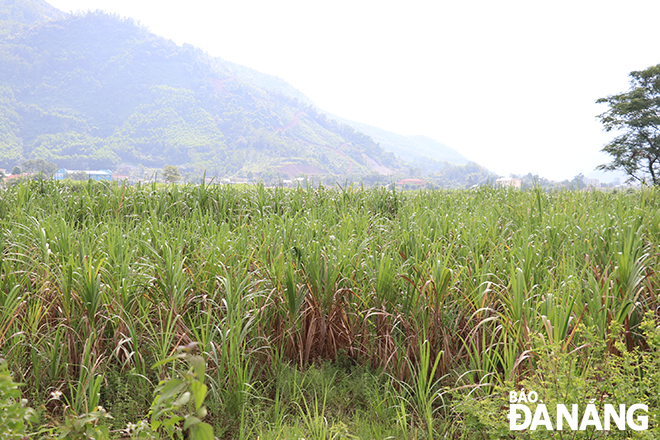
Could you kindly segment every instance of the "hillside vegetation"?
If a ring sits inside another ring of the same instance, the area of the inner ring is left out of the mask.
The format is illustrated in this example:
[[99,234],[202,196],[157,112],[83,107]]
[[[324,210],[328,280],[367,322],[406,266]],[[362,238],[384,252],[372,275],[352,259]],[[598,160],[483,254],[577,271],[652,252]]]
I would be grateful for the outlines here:
[[367,184],[424,175],[430,186],[470,186],[489,178],[488,170],[470,163],[454,150],[428,139],[423,141],[322,114],[306,96],[282,79],[210,56],[189,45],[180,46],[154,35],[132,21],[100,12],[69,16],[40,0],[0,0],[0,168],[10,169],[28,160],[40,159],[68,169],[121,169],[120,174],[142,179],[167,165],[178,166],[188,180],[206,176],[255,178],[270,182],[304,174],[326,183],[360,178]]
[[425,171],[437,171],[446,163],[453,165],[465,165],[470,162],[468,159],[455,150],[439,142],[425,136],[413,135],[406,136],[397,134],[386,130],[365,124],[337,117],[337,120],[349,125],[366,134],[376,141],[384,150],[392,152],[410,164],[421,168]]
[[18,32],[22,30],[27,26],[53,19],[63,18],[66,14],[53,7],[43,0],[0,0],[0,36]]
[[211,174],[232,174],[241,170],[258,172],[303,168],[310,174],[362,175],[394,172],[401,164],[392,154],[387,154],[370,138],[327,118],[312,107],[296,99],[255,86],[238,77],[236,66],[210,57],[188,44],[182,47],[150,33],[130,20],[95,12],[43,23],[6,36],[0,42],[0,124],[3,128],[0,153],[0,166],[8,167],[25,159],[42,158],[68,168],[115,168],[119,163],[159,167],[169,164],[207,171]]

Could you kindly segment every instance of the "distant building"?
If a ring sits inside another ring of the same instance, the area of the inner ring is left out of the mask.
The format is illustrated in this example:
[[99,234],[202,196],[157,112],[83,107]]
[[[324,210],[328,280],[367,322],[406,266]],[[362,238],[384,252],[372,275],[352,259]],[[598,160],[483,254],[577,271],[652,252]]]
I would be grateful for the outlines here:
[[495,182],[498,186],[503,187],[508,187],[513,188],[520,189],[522,185],[522,181],[520,179],[508,178],[500,178],[495,181]]
[[30,173],[21,173],[23,174],[15,175],[8,175],[2,180],[7,184],[16,182],[25,179],[29,178],[34,174]]
[[413,185],[418,186],[425,185],[426,181],[421,179],[409,178],[407,179],[403,179],[397,182],[397,185]]
[[584,184],[588,187],[596,187],[596,188],[600,187],[600,183],[599,179],[591,178],[584,178],[583,180]]
[[81,173],[85,173],[88,177],[88,179],[99,181],[104,180],[112,180],[112,172],[109,170],[95,170],[91,171],[83,170],[68,170],[63,168],[57,170],[53,177],[54,180],[62,180],[66,178],[68,174]]

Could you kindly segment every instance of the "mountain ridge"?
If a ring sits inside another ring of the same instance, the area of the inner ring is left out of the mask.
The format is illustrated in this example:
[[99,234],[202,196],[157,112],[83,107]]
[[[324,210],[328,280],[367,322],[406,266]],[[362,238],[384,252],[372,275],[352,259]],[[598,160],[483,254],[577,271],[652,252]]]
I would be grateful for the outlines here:
[[6,37],[1,41],[0,70],[3,111],[0,115],[7,127],[4,143],[9,145],[0,161],[18,160],[17,149],[23,158],[40,157],[74,169],[83,166],[110,168],[126,162],[158,167],[168,163],[207,169],[213,174],[228,174],[257,165],[275,173],[292,163],[311,167],[324,174],[343,175],[350,169],[361,175],[374,172],[361,155],[365,154],[382,166],[398,168],[398,160],[383,151],[369,138],[332,121],[299,100],[268,92],[231,75],[234,65],[225,65],[190,45],[179,46],[136,25],[133,21],[99,12],[78,16],[74,15],[28,28],[24,32]]
[[[12,166],[21,160],[39,158],[70,168],[114,168],[123,165],[151,168],[174,164],[199,175],[205,170],[211,175],[251,175],[270,180],[300,174],[318,174],[331,178],[357,176],[372,181],[395,174],[403,174],[407,167],[405,162],[383,148],[368,135],[356,130],[353,125],[326,116],[304,94],[282,79],[208,55],[203,51],[187,44],[181,46],[153,34],[130,19],[98,11],[82,14],[61,14],[44,2],[24,0],[21,5],[43,12],[29,15],[35,21],[0,39],[0,166]],[[12,2],[0,0],[0,10]]]
[[66,14],[43,0],[2,0],[0,3],[0,36],[21,31],[24,27],[52,19],[63,18]]
[[[391,152],[405,160],[411,162],[419,161],[423,162],[426,157],[437,162],[447,162],[458,165],[465,165],[471,161],[454,149],[436,140],[424,135],[403,135],[367,124],[344,118],[330,113],[323,112],[329,117],[354,128],[372,138],[386,151]],[[293,86],[281,78],[266,74],[247,67],[228,62],[231,65],[235,67],[242,78],[260,85],[267,89],[296,98],[309,105],[315,105],[309,98]]]

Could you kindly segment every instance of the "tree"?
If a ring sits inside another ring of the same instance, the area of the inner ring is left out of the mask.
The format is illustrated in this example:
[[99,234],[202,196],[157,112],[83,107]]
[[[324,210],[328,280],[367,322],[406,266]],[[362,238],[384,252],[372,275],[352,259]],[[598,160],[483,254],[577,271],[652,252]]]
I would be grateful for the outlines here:
[[584,182],[585,176],[581,173],[580,173],[573,178],[570,183],[571,188],[575,188],[578,190],[584,189],[587,186]]
[[604,147],[603,151],[613,156],[612,163],[597,166],[601,170],[622,170],[629,176],[629,180],[635,180],[645,184],[649,182],[655,185],[660,185],[660,64],[641,71],[634,71],[630,73],[631,81],[631,89],[627,92],[598,99],[596,103],[605,103],[609,105],[609,109],[598,117],[606,132],[615,131],[623,132]]
[[181,176],[179,171],[177,167],[176,166],[166,165],[163,169],[163,177],[166,182],[171,183],[175,183],[181,180]]
[[22,174],[22,171],[20,167],[16,166],[14,166],[11,173],[13,175],[18,175]]
[[57,170],[57,165],[54,163],[48,162],[42,159],[31,159],[23,162],[23,171],[27,173],[41,174],[47,177],[51,177]]

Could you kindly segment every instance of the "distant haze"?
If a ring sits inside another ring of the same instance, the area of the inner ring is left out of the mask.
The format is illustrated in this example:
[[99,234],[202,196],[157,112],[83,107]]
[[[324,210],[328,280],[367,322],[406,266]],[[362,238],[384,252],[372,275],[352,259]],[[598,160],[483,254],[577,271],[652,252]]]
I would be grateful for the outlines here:
[[603,132],[595,116],[606,109],[593,101],[628,89],[628,73],[660,63],[657,47],[657,18],[660,14],[660,1],[565,1],[543,2],[515,1],[418,1],[406,2],[354,1],[313,2],[301,1],[209,1],[163,2],[132,0],[54,0],[49,3],[65,12],[99,9],[134,18],[158,35],[202,48],[210,54],[282,78],[307,95],[319,108],[346,118],[405,135],[424,135],[447,145],[501,175],[532,172],[556,180],[570,179],[579,173],[589,174],[596,166],[610,160],[598,150],[613,136]]

